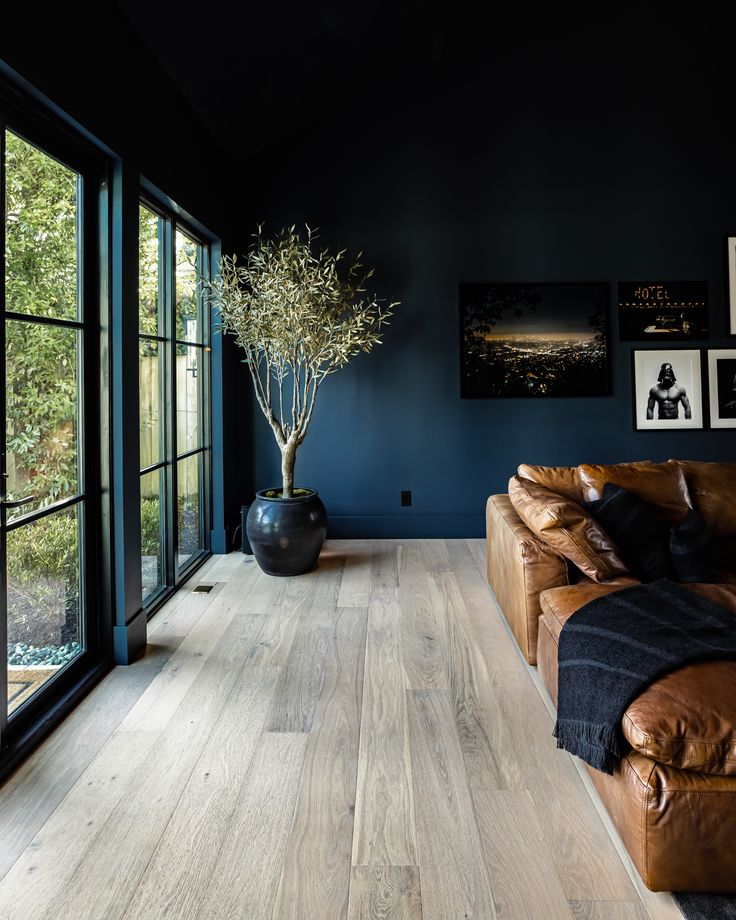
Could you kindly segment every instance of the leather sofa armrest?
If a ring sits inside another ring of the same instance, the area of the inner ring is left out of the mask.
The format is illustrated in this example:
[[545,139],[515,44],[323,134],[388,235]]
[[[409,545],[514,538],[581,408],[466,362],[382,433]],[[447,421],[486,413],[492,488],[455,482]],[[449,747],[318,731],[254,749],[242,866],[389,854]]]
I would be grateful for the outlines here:
[[539,596],[545,589],[568,585],[568,567],[565,559],[541,541],[524,525],[512,505],[508,494],[492,495],[488,500],[486,510],[487,548],[487,573],[489,583],[523,654],[530,664],[536,664],[538,621],[541,611]]

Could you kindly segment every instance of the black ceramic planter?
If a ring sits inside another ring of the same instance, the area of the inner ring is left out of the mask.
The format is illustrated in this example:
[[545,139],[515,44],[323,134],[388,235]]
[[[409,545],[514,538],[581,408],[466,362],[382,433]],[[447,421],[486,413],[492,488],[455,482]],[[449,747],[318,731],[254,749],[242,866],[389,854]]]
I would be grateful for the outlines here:
[[288,576],[306,573],[315,566],[326,535],[327,516],[325,508],[317,492],[309,490],[306,494],[287,499],[267,496],[276,489],[257,491],[255,501],[251,504],[246,521],[246,532],[258,565],[267,575]]

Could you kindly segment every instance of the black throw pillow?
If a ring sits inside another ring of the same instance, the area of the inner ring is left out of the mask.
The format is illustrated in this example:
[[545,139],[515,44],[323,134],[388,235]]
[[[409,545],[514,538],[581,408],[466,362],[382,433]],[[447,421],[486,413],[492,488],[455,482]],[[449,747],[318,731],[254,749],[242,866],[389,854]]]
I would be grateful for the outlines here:
[[631,567],[646,582],[673,577],[673,567],[670,557],[670,530],[666,523],[660,519],[653,508],[634,494],[612,483],[607,483],[604,487],[602,498],[584,504],[615,542]]
[[708,524],[698,512],[691,508],[682,524],[671,528],[669,547],[672,561],[679,582],[707,582],[714,579],[719,561],[719,545]]

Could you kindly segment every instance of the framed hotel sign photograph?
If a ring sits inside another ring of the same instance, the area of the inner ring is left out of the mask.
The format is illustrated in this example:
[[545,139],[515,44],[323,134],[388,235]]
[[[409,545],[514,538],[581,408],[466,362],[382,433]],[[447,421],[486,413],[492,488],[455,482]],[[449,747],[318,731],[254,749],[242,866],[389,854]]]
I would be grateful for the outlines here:
[[708,338],[708,310],[707,281],[639,281],[639,282],[618,282],[619,337],[621,341],[643,341],[660,342],[683,341]]
[[672,349],[663,350],[633,350],[634,388],[634,426],[636,430],[682,430],[703,428],[700,351],[696,349],[690,350]]
[[710,428],[736,428],[736,349],[710,349],[708,354],[710,418]]
[[491,282],[459,285],[461,398],[605,396],[609,394],[608,318],[609,282],[495,283]]
[[736,335],[736,237],[727,237],[727,244],[728,289],[729,299],[729,319],[727,332],[732,335]]

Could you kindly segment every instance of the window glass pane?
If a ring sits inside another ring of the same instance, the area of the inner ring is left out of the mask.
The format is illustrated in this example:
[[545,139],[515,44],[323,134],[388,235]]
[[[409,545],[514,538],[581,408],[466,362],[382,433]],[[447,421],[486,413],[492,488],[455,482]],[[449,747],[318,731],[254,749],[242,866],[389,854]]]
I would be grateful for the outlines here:
[[163,485],[164,481],[163,468],[140,477],[141,497],[141,567],[144,604],[148,597],[155,593],[163,583],[164,569],[162,550],[163,546],[164,523],[162,512],[164,505]]
[[163,435],[162,422],[163,415],[162,404],[162,372],[164,364],[164,345],[155,341],[139,339],[139,400],[140,422],[140,468],[144,469],[162,460],[162,439]]
[[139,211],[139,324],[140,332],[153,335],[163,335],[163,325],[161,318],[162,304],[161,287],[160,230],[163,220],[141,204]]
[[200,530],[201,517],[200,492],[202,454],[197,454],[177,462],[178,486],[177,516],[178,526],[178,567],[182,568],[192,556],[202,548],[202,542]]
[[8,707],[10,714],[82,652],[79,540],[79,504],[11,531],[7,535],[8,674]]
[[177,379],[177,451],[180,455],[197,448],[201,443],[200,404],[200,392],[203,358],[203,350],[198,347],[177,345],[176,371]]
[[68,168],[11,132],[6,132],[6,227],[5,245],[6,269],[6,306],[8,310],[28,314],[70,320],[77,319],[77,225],[78,175]]
[[201,341],[199,325],[199,291],[197,285],[201,247],[179,230],[176,230],[176,339],[190,341]]
[[23,508],[9,510],[9,519],[78,492],[77,446],[78,420],[77,341],[81,333],[75,329],[29,322],[7,320],[6,325],[6,434],[7,492],[9,501],[34,494],[36,500]]

